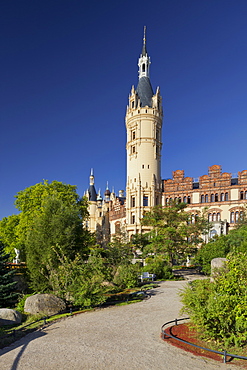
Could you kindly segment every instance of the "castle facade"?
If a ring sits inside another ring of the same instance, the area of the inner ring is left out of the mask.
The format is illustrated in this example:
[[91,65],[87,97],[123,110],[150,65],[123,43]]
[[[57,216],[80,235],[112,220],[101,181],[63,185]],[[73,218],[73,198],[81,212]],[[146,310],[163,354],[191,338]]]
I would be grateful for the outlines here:
[[122,230],[126,231],[129,238],[134,234],[148,232],[148,227],[142,226],[141,222],[144,212],[148,211],[155,205],[167,205],[172,200],[179,202],[185,202],[187,206],[186,210],[191,213],[192,219],[206,211],[211,228],[207,238],[217,235],[226,234],[230,228],[234,227],[243,214],[247,204],[247,170],[240,171],[236,177],[230,173],[222,172],[221,166],[217,165],[210,166],[207,174],[201,176],[197,179],[186,177],[183,170],[173,171],[171,179],[162,180],[161,175],[162,121],[163,121],[162,100],[159,88],[154,92],[149,78],[150,58],[147,52],[145,31],[142,50],[138,61],[139,77],[137,88],[132,85],[125,117],[127,138],[126,146],[127,164],[127,176],[126,193],[122,190],[117,195],[107,187],[103,196],[95,188],[93,170],[90,176],[90,185],[86,193],[89,203],[89,214],[88,227],[91,232],[96,232],[97,239],[104,245],[109,241],[111,236]]

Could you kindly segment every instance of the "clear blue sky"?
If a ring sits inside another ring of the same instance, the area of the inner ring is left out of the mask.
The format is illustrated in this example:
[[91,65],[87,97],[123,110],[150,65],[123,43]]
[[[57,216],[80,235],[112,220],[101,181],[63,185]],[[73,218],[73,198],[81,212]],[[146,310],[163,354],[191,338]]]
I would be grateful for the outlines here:
[[247,0],[241,0],[134,0],[90,0],[41,0],[2,0],[0,6],[0,18],[1,36],[0,44],[1,64],[0,101],[1,150],[0,173],[0,218],[17,212],[13,204],[16,193],[45,179],[60,181],[78,186],[78,191],[82,196],[88,185],[89,169],[94,168],[96,187],[104,191],[107,180],[111,189],[113,185],[116,191],[125,188],[126,159],[125,146],[126,135],[124,118],[131,86],[138,84],[137,61],[142,48],[143,26],[147,25],[147,49],[152,61],[150,75],[153,88],[160,86],[163,99],[164,118],[163,129],[162,178],[169,178],[173,170],[184,169],[187,176],[197,177],[207,173],[208,166],[220,163],[224,172],[236,173],[247,168],[247,21]]

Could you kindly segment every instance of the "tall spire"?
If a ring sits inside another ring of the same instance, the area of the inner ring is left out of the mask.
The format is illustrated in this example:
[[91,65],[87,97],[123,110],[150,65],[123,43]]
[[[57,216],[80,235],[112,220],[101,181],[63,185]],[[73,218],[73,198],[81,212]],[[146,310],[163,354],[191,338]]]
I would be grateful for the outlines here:
[[144,26],[144,32],[143,43],[142,54],[140,55],[145,56],[147,55],[146,42],[146,26]]
[[140,56],[138,61],[139,71],[139,80],[137,88],[137,93],[140,99],[140,106],[142,107],[147,106],[151,107],[152,105],[152,98],[154,94],[152,88],[149,77],[149,67],[151,63],[150,58],[147,53],[146,44],[146,26],[144,26],[144,32],[143,43],[142,52]]

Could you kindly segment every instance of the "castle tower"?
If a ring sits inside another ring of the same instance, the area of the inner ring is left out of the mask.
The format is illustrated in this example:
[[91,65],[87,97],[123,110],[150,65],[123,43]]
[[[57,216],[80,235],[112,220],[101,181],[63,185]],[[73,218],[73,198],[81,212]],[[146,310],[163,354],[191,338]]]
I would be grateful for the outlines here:
[[162,184],[161,183],[161,149],[162,145],[161,141],[162,119],[162,100],[158,87],[155,94],[154,94],[149,77],[149,69],[151,62],[147,52],[146,43],[145,29],[144,27],[143,49],[138,61],[139,71],[139,81],[136,90],[133,85],[130,93],[125,120],[127,132],[127,143],[126,147],[127,153],[127,174],[126,197],[126,219],[127,229],[129,236],[136,233],[145,232],[145,228],[141,226],[140,221],[143,216],[144,212],[149,211],[152,207],[161,203]]

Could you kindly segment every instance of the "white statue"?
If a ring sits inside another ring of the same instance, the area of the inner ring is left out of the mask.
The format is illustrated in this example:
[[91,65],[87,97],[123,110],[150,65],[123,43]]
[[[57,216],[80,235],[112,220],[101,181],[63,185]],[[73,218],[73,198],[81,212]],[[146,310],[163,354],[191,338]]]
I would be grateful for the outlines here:
[[20,250],[16,248],[14,248],[16,255],[13,261],[13,263],[17,264],[20,263]]

